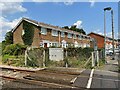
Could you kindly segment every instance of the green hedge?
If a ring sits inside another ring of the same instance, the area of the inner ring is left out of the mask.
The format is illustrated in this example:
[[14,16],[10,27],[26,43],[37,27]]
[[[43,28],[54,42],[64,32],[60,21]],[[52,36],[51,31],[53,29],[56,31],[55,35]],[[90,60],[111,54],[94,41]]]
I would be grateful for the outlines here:
[[67,52],[68,57],[75,57],[79,59],[80,58],[89,58],[91,55],[92,50],[93,52],[93,48],[83,48],[79,47],[81,48],[67,48],[63,51],[66,52],[67,50]]
[[12,44],[7,46],[6,46],[2,53],[4,56],[6,54],[11,55],[15,55],[15,56],[19,55],[24,54],[24,50],[25,51],[27,46],[26,45],[16,44]]

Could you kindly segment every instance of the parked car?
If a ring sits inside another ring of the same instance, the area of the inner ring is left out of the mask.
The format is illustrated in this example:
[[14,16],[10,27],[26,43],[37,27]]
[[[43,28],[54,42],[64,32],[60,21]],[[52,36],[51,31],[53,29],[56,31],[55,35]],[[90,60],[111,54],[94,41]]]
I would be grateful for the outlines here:
[[111,50],[106,50],[106,55],[111,56],[113,55],[113,51]]
[[118,49],[117,47],[115,50],[115,53],[119,53],[120,51],[119,47]]

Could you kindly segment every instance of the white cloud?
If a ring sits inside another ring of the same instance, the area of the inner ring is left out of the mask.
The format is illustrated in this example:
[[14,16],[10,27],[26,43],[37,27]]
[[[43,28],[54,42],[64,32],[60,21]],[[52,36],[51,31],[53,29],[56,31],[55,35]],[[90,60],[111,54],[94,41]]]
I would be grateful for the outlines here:
[[112,32],[108,32],[107,34],[106,32],[106,36],[112,38]]
[[91,8],[92,7],[95,5],[95,0],[89,0]]
[[103,35],[105,35],[101,32],[98,32],[98,34]]
[[51,2],[53,0],[31,0],[34,2]]
[[96,29],[96,30],[92,32],[102,35],[104,35],[104,33],[102,33],[100,29]]
[[82,21],[78,20],[77,22],[72,25],[76,25],[77,28],[82,28]]
[[1,2],[0,5],[0,11],[2,11],[2,15],[6,15],[5,16],[8,14],[11,14],[19,12],[26,12],[27,10],[27,9],[23,7],[21,2]]
[[1,0],[0,1],[1,2],[23,2],[25,0],[3,0],[5,1]]
[[71,5],[78,0],[31,0],[34,2],[56,2],[57,3],[62,2],[66,5]]
[[67,5],[71,5],[77,0],[68,0],[64,1],[64,4]]
[[17,19],[15,19],[12,21],[10,21],[3,17],[0,17],[0,25],[3,25],[1,27],[2,31],[1,29],[2,35],[3,38],[5,34],[5,33],[9,31],[14,27],[15,27],[16,24],[20,21],[21,17]]
[[21,17],[17,19],[12,20],[14,21],[9,21],[9,20],[3,17],[0,17],[0,23],[1,27],[0,34],[1,32],[0,38],[1,36],[0,41],[0,43],[3,39],[4,41],[4,37],[6,33],[6,32],[10,31],[14,26],[15,28],[15,26],[19,21],[21,18]]

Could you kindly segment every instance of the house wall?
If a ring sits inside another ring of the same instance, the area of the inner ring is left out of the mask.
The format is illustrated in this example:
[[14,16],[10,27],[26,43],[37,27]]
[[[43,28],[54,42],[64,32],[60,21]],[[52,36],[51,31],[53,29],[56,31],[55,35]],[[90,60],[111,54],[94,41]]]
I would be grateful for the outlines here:
[[[75,40],[72,36],[72,38],[68,38],[68,34],[66,33],[65,32],[65,37],[61,37],[60,31],[57,32],[59,33],[58,36],[52,36],[52,29],[47,29],[47,35],[44,35],[39,32],[41,32],[40,27],[38,30],[37,26],[34,26],[34,34],[32,46],[37,47],[39,47],[41,42],[46,41],[51,42],[55,42],[60,43],[64,40],[68,43],[72,43],[73,45],[75,41],[79,43],[77,44],[81,44],[81,47],[84,47],[83,43],[84,44],[90,44],[90,40],[86,39],[80,39],[82,40],[78,39],[78,36]],[[23,44],[23,41],[21,35],[22,37],[23,24],[21,23],[14,32],[13,35],[14,44],[21,43],[19,44]]]
[[[96,40],[97,42],[98,49],[99,48],[104,48],[104,37],[98,35],[91,33],[93,34],[89,34],[89,36],[90,36]],[[106,38],[106,49],[108,49],[112,48],[112,40],[109,40],[109,42]],[[117,43],[118,42],[114,41],[114,47],[117,48]]]
[[23,24],[24,23],[21,23],[14,32],[13,35],[13,43],[15,44],[20,43],[18,44],[23,44],[23,41],[21,35],[22,37],[22,33],[23,27],[22,28]]
[[104,37],[96,35],[97,34],[89,34],[90,37],[94,38],[97,42],[98,49],[99,48],[104,48]]
[[40,36],[39,38],[40,35],[39,34],[40,30],[35,26],[34,27],[34,34],[32,46],[39,47],[40,45]]
[[[24,44],[22,38],[22,33],[23,27],[23,23],[21,23],[14,32],[13,35],[13,43],[15,44],[19,44],[17,43],[21,44]],[[32,46],[38,47],[39,45],[40,40],[39,36],[38,32],[39,34],[39,30],[34,26],[34,34]]]

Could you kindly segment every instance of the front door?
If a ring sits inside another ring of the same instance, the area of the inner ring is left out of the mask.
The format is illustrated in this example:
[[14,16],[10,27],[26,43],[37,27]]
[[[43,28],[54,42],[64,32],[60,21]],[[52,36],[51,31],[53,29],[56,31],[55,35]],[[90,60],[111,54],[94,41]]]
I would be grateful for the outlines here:
[[47,48],[47,43],[44,43],[44,47]]

